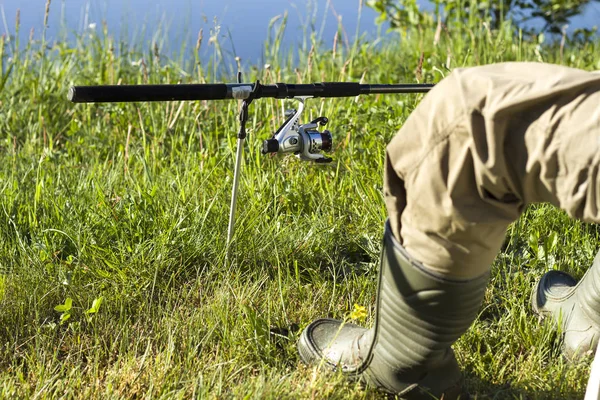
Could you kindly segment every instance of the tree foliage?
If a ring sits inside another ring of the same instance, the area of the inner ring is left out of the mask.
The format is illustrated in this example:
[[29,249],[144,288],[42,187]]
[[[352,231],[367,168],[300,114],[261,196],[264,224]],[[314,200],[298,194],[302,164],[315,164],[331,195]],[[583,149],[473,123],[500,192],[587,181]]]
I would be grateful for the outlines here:
[[421,10],[416,0],[371,0],[366,3],[380,13],[379,21],[389,21],[393,29],[425,28],[432,26],[442,19],[446,25],[459,24],[467,24],[468,27],[475,19],[488,23],[492,29],[498,28],[502,21],[509,19],[513,22],[515,26],[525,31],[537,31],[555,33],[561,33],[571,17],[581,14],[585,6],[591,2],[600,0],[497,0],[493,1],[463,0],[429,0],[429,5],[433,7],[433,13]]

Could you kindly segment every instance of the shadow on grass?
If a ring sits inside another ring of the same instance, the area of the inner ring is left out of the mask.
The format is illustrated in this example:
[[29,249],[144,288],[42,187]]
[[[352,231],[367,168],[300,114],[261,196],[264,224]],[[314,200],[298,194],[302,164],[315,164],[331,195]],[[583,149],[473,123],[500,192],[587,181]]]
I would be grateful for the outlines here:
[[502,384],[498,384],[492,383],[475,375],[472,371],[464,370],[465,382],[466,388],[470,394],[472,400],[496,399],[499,400],[509,399],[538,400],[550,399],[554,400],[559,399],[582,399],[581,393],[571,388],[566,391],[560,391],[558,383],[555,390],[537,390],[524,387],[518,384],[514,385],[509,382]]

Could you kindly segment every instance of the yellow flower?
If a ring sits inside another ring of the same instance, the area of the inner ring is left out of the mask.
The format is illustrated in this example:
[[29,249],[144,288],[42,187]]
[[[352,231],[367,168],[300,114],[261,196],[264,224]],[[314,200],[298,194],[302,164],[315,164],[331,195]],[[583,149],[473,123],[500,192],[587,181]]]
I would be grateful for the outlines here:
[[352,312],[350,314],[350,318],[359,322],[364,322],[367,316],[367,311],[365,306],[357,305],[359,304],[354,304],[354,308]]

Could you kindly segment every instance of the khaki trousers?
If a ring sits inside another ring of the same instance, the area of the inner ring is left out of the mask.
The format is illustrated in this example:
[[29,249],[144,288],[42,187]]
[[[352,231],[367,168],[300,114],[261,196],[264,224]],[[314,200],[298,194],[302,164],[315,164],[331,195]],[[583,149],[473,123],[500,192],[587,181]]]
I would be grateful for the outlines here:
[[385,199],[393,233],[412,256],[434,271],[452,278],[465,279],[476,277],[487,271],[502,245],[508,225],[519,217],[527,204],[538,202],[549,202],[565,210],[570,216],[589,222],[600,222],[600,74],[560,66],[537,63],[505,63],[455,70],[427,94],[388,146],[384,184]]

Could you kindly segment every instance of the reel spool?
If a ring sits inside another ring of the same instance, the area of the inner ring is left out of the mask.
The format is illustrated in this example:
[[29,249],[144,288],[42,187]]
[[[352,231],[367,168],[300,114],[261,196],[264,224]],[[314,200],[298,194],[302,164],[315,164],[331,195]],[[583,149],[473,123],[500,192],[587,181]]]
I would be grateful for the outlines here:
[[300,125],[299,119],[304,109],[304,102],[305,98],[294,98],[300,102],[299,109],[286,110],[285,114],[286,120],[272,136],[271,138],[263,141],[262,154],[287,153],[294,153],[302,160],[309,161],[313,161],[317,163],[330,163],[332,159],[323,155],[322,152],[331,152],[333,140],[331,133],[327,130],[319,131],[318,126],[324,126],[328,123],[328,119],[322,116],[315,119],[309,123]]

